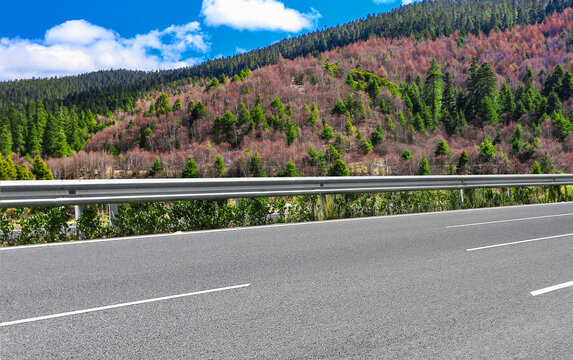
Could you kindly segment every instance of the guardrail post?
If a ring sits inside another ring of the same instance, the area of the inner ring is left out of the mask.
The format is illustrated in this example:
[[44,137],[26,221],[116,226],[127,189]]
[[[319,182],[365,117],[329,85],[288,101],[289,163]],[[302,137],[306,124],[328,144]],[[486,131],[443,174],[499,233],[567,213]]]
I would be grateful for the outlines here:
[[320,219],[318,220],[324,220],[326,216],[327,197],[327,195],[323,193],[321,194],[320,195]]
[[114,227],[115,223],[116,223],[119,216],[119,205],[117,204],[109,204],[108,206],[109,214],[110,226],[113,227]]
[[464,188],[460,189],[461,199],[461,203],[463,206],[464,202],[464,189],[462,189]]
[[78,235],[78,239],[80,240],[84,240],[86,238],[85,237],[78,228],[77,226],[78,222],[78,219],[82,216],[83,212],[87,209],[87,205],[83,204],[84,205],[78,205],[74,206],[75,214],[76,226],[76,230]]

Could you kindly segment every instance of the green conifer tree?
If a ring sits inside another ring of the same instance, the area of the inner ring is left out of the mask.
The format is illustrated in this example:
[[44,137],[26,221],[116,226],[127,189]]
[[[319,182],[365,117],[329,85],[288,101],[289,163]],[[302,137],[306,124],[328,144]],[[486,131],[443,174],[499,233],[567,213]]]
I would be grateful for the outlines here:
[[385,138],[385,133],[381,123],[378,123],[376,128],[371,135],[370,139],[373,146],[375,146],[383,142]]
[[400,154],[401,158],[407,161],[412,160],[413,158],[412,154],[410,150],[405,150]]
[[333,164],[329,167],[327,174],[329,176],[350,176],[350,172],[345,162],[340,159],[336,159]]
[[51,171],[39,155],[37,155],[34,160],[33,162],[33,166],[31,171],[35,176],[37,181],[38,180],[52,180],[54,179]]
[[243,101],[241,99],[239,114],[237,124],[240,126],[247,124],[249,124],[251,120],[251,115],[249,111],[247,109]]
[[10,156],[5,156],[0,153],[0,180],[16,180],[17,178],[17,171],[12,161]]
[[446,141],[442,138],[443,139],[440,139],[436,146],[434,154],[436,157],[441,156],[449,156],[451,153],[450,147],[448,145]]
[[161,93],[157,99],[155,105],[155,110],[158,115],[170,113],[173,110],[170,104],[169,97],[166,93]]
[[280,171],[277,176],[280,177],[298,177],[300,176],[298,172],[295,164],[294,164],[292,160],[288,161],[285,169]]
[[71,151],[67,142],[66,136],[62,125],[58,119],[52,115],[49,115],[46,127],[44,134],[43,150],[45,155],[52,157],[59,158],[70,155]]
[[148,174],[153,177],[154,176],[159,172],[163,170],[163,166],[160,159],[158,158],[157,158],[152,166],[149,171]]
[[537,161],[535,161],[530,172],[530,174],[543,174],[541,166]]
[[440,112],[442,100],[443,88],[443,77],[440,71],[438,62],[434,57],[430,63],[430,67],[427,72],[423,90],[423,98],[426,105],[427,105],[433,120],[437,119]]
[[226,170],[225,162],[224,161],[221,155],[217,155],[214,164],[218,176],[221,177],[225,176]]
[[3,156],[8,156],[12,154],[12,135],[8,121],[3,124],[0,124],[0,154],[5,155]]
[[458,160],[456,172],[459,174],[464,174],[466,170],[467,165],[469,162],[469,157],[466,151],[464,149],[460,155],[459,159]]
[[173,106],[173,111],[181,110],[182,108],[182,104],[180,98],[177,98]]
[[34,180],[34,176],[31,172],[26,165],[20,165],[22,166],[15,165],[16,175],[17,173],[16,180]]
[[249,170],[249,175],[252,177],[267,177],[267,175],[264,169],[262,161],[262,157],[260,156],[258,152],[256,152],[256,153],[252,155],[250,159]]
[[[185,167],[182,172],[182,178],[199,178],[200,176],[197,163],[196,162],[192,156],[190,156],[187,162]],[[224,169],[224,162],[223,164],[223,171]]]
[[422,159],[420,162],[416,175],[431,175],[430,167],[427,159],[425,154],[424,154]]

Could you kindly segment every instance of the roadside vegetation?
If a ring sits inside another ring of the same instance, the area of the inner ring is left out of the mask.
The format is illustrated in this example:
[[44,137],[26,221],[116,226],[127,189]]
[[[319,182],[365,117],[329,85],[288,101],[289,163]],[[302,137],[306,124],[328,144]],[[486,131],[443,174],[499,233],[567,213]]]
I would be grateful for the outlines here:
[[552,186],[505,189],[474,189],[465,191],[463,204],[460,191],[456,190],[405,192],[366,194],[346,194],[318,196],[279,197],[231,200],[140,203],[119,205],[119,217],[111,225],[106,205],[90,205],[76,223],[72,225],[73,207],[10,209],[0,211],[0,246],[12,246],[78,240],[78,229],[86,239],[131,236],[263,225],[278,223],[293,223],[311,221],[453,210],[475,208],[568,201],[573,201],[573,186]]

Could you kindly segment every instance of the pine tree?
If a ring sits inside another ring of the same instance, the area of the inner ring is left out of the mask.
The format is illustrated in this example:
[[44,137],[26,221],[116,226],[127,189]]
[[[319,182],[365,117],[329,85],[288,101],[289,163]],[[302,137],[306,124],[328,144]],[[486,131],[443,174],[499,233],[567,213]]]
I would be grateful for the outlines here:
[[157,158],[148,173],[148,175],[153,177],[154,176],[159,172],[163,170],[163,166],[159,158]]
[[541,92],[542,95],[547,96],[552,92],[557,91],[562,86],[562,82],[565,72],[561,64],[557,64],[552,73],[546,80],[543,88]]
[[236,120],[234,114],[227,110],[223,117],[218,116],[215,120],[214,125],[214,130],[217,135],[222,136],[228,141],[233,139],[234,131]]
[[560,140],[560,141],[564,141],[568,134],[573,130],[573,126],[569,119],[565,118],[561,112],[554,112],[551,116],[553,121],[554,131],[554,136]]
[[256,128],[257,125],[264,123],[265,119],[264,110],[261,106],[260,101],[257,101],[257,102],[251,111],[251,118]]
[[377,127],[371,135],[370,139],[373,146],[375,146],[383,142],[385,138],[385,133],[381,123],[378,123]]
[[240,108],[239,115],[237,123],[240,126],[247,124],[249,124],[251,120],[251,115],[249,111],[247,110],[245,105],[243,101],[241,100],[240,104]]
[[37,181],[38,180],[52,180],[54,179],[50,169],[48,167],[39,155],[37,155],[34,160],[33,165],[31,172],[35,175]]
[[425,104],[427,105],[433,120],[437,119],[440,112],[442,102],[443,84],[442,75],[439,69],[439,65],[436,59],[434,57],[430,63],[430,67],[426,75],[426,79],[424,85],[423,96]]
[[327,175],[330,176],[350,176],[350,172],[345,162],[340,159],[336,159],[334,163],[332,164],[328,170]]
[[567,71],[563,77],[561,84],[561,85],[557,90],[559,97],[561,101],[565,101],[572,97],[573,95],[573,74],[571,71]]
[[57,118],[52,115],[49,115],[46,127],[44,134],[43,150],[45,155],[52,157],[60,158],[71,154],[69,146],[67,142],[65,133],[61,123]]
[[345,131],[346,135],[351,136],[355,135],[355,131],[352,118],[348,118],[348,119],[345,126]]
[[286,112],[286,110],[283,104],[280,99],[280,98],[277,97],[271,101],[271,106],[276,112],[276,116],[279,120],[283,118]]
[[403,128],[405,125],[405,121],[406,121],[403,113],[401,112],[403,111],[398,110],[397,115],[398,121]]
[[[187,162],[185,167],[182,172],[182,178],[199,178],[200,176],[198,169],[198,166],[196,162],[192,156],[190,156]],[[223,172],[224,170],[224,162],[223,164]],[[222,162],[222,157],[221,160]]]
[[10,156],[3,156],[0,152],[0,180],[16,180],[17,178],[17,170]]
[[510,137],[510,142],[512,146],[512,151],[515,153],[519,153],[524,145],[522,141],[522,134],[523,132],[521,124],[517,124],[513,134],[511,138]]
[[525,86],[527,88],[533,87],[533,82],[535,81],[535,77],[532,70],[528,64],[526,67],[526,69],[522,78],[522,82]]
[[340,98],[339,98],[335,104],[331,112],[334,115],[343,115],[347,114],[347,111],[346,106]]
[[26,165],[20,165],[22,166],[15,165],[16,173],[17,175],[16,180],[34,180],[34,176],[30,171]]
[[192,124],[198,120],[206,117],[210,114],[206,108],[201,101],[198,101],[197,103],[191,112],[190,119],[190,123]]
[[262,161],[262,157],[260,156],[258,152],[256,152],[256,153],[252,155],[250,159],[249,170],[249,175],[252,177],[267,177],[267,175],[264,169]]
[[552,114],[555,112],[562,112],[562,105],[557,94],[555,92],[551,92],[547,98],[547,102],[545,106],[540,106],[539,105],[540,109],[539,113]]
[[486,162],[490,161],[492,159],[496,152],[496,150],[494,146],[488,138],[484,139],[479,147],[479,151],[480,153],[479,157],[481,161]]
[[380,85],[379,84],[377,80],[372,76],[371,76],[368,81],[367,85],[366,90],[372,102],[374,102],[377,98],[381,91]]
[[386,123],[389,130],[389,131],[394,132],[396,131],[396,129],[395,125],[390,116],[391,115],[386,115]]
[[441,108],[445,111],[452,117],[456,110],[456,102],[457,98],[455,89],[453,83],[453,78],[450,72],[446,72],[446,73],[443,79],[444,84],[444,88],[442,97],[441,102]]
[[463,150],[458,160],[456,172],[459,174],[461,174],[465,173],[466,167],[469,162],[469,157],[466,151],[464,150]]
[[323,130],[317,135],[321,138],[328,141],[334,138],[334,133],[332,127],[327,124],[325,124]]
[[535,161],[530,172],[530,174],[543,174],[542,169],[540,165],[537,161]]
[[424,122],[420,114],[416,114],[416,115],[414,119],[414,126],[415,130],[423,134],[427,133],[426,132],[426,130]]
[[407,161],[412,160],[413,158],[412,154],[410,150],[404,150],[400,155],[401,158]]
[[285,169],[279,172],[277,176],[280,177],[298,177],[300,176],[298,172],[295,164],[294,164],[292,160],[288,161]]
[[[214,164],[218,176],[221,177],[225,176],[226,169],[224,161],[221,155],[217,155]],[[195,166],[196,168],[196,163]]]
[[495,107],[494,102],[488,95],[482,99],[480,109],[478,115],[484,122],[492,124],[496,124],[500,121]]
[[551,158],[547,152],[545,154],[540,161],[540,165],[541,167],[542,173],[546,174],[550,174],[554,173],[555,170],[553,160],[552,162]]
[[441,138],[436,146],[434,154],[436,157],[441,156],[449,156],[451,153],[450,147],[448,145],[446,141],[442,138],[442,140]]
[[169,97],[166,93],[161,93],[157,99],[155,104],[155,108],[156,112],[158,115],[170,113],[173,110],[170,104]]
[[3,123],[5,124],[0,124],[0,154],[5,155],[3,156],[8,156],[12,154],[12,134],[10,130],[10,127],[8,122]]
[[298,127],[295,125],[289,120],[285,123],[287,144],[290,147],[298,137]]
[[427,159],[425,154],[424,154],[421,161],[420,162],[416,175],[431,175],[430,167]]
[[182,108],[182,104],[180,98],[177,98],[173,106],[173,111],[181,110]]

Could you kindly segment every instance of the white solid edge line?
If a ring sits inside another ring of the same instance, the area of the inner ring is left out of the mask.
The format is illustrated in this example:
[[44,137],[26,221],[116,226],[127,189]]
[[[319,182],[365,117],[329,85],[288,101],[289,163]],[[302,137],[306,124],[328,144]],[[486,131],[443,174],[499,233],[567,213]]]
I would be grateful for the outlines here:
[[559,214],[539,216],[523,218],[519,218],[502,220],[490,221],[486,222],[474,223],[455,225],[448,226],[445,228],[457,228],[474,226],[483,225],[496,224],[498,223],[513,222],[540,219],[556,217],[571,216],[573,215],[573,213],[567,213],[565,214]]
[[525,240],[506,243],[492,245],[474,248],[467,249],[465,250],[469,252],[472,251],[481,250],[494,248],[514,245],[545,240],[567,237],[573,236],[573,233],[568,233],[570,234],[565,234],[545,237]]
[[26,323],[69,316],[112,309],[129,306],[174,299],[204,294],[217,292],[248,287],[251,284],[244,284],[214,289],[200,291],[183,294],[162,297],[131,302],[86,309],[49,315],[0,323],[0,327],[4,327]]
[[542,289],[530,292],[532,296],[535,296],[543,294],[554,291],[573,286],[573,281],[572,281],[552,286]]
[[573,202],[560,202],[556,203],[532,204],[484,208],[464,209],[419,213],[388,215],[342,219],[292,223],[274,224],[255,226],[204,230],[146,235],[124,237],[101,239],[74,241],[40,244],[16,246],[4,247],[0,247],[0,252],[60,246],[71,245],[93,244],[109,242],[144,239],[163,237],[171,237],[183,235],[204,234],[220,232],[237,231],[247,231],[271,228],[276,227],[301,226],[307,226],[311,225],[353,221],[365,221],[385,219],[390,219],[400,217],[406,217],[432,215],[448,214],[460,212],[487,211],[502,209],[529,207],[540,207],[562,205],[572,205]]

